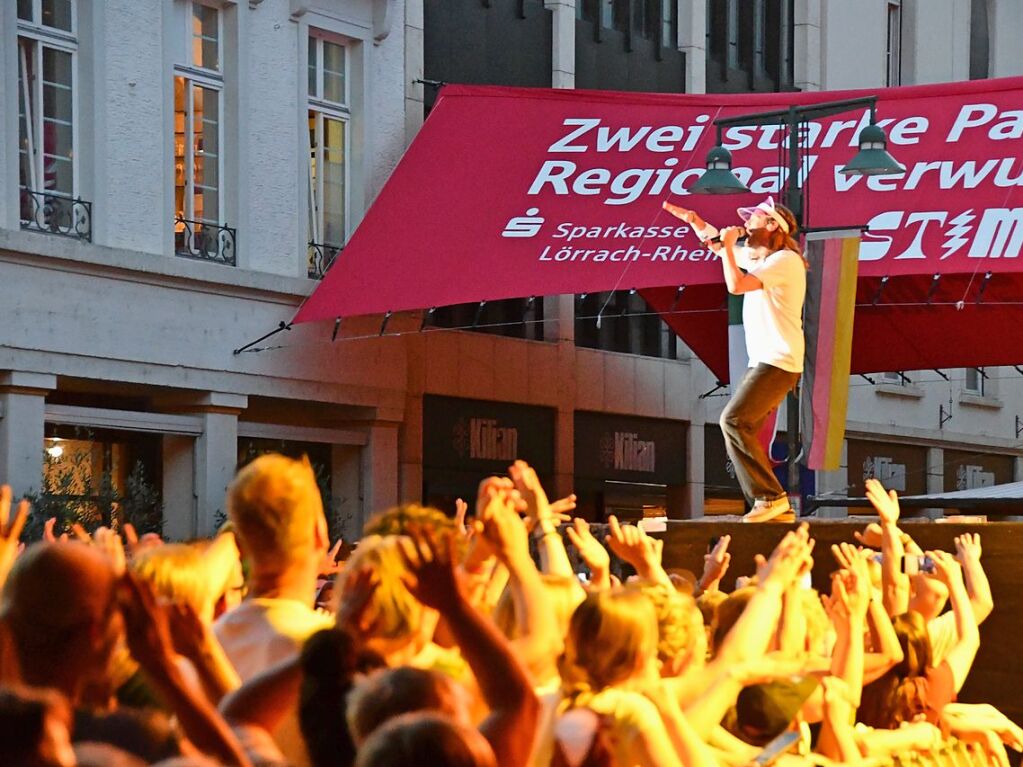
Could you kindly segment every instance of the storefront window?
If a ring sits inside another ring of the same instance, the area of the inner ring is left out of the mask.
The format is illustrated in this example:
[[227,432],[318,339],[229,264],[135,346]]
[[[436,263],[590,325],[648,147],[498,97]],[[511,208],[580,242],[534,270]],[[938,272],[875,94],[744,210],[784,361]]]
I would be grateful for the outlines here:
[[43,523],[50,517],[56,518],[57,533],[78,522],[89,531],[101,525],[119,527],[127,522],[133,524],[140,533],[162,531],[163,507],[161,493],[161,444],[159,435],[54,424],[47,424],[44,434],[44,462],[41,491],[31,496],[33,507],[29,537],[41,535]]

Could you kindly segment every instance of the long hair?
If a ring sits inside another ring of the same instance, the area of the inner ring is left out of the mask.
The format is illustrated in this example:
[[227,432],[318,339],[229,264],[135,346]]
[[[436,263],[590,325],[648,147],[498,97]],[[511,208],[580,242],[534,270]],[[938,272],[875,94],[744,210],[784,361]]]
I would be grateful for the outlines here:
[[772,253],[781,250],[791,250],[799,255],[808,269],[808,262],[804,255],[798,238],[799,226],[795,216],[790,209],[783,205],[775,205],[775,209],[785,221],[789,229],[787,233],[780,227],[767,234],[767,247]]
[[657,622],[653,605],[641,592],[632,590],[614,590],[591,593],[576,609],[570,622],[564,653],[559,662],[565,699],[561,707],[562,711],[578,706],[585,706],[592,695],[603,689],[628,679],[639,670],[643,659],[655,657],[657,643]]
[[863,688],[862,700],[857,719],[870,727],[890,729],[898,727],[901,722],[911,721],[926,710],[921,686],[932,663],[932,651],[925,621],[920,614],[912,611],[895,617],[892,622],[903,651],[903,660],[878,679]]

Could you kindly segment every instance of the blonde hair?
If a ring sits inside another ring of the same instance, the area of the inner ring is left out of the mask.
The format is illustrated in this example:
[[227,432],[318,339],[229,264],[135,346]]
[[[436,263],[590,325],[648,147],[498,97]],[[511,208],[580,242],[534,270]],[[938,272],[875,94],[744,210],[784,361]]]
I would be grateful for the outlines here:
[[[365,566],[374,571],[379,580],[367,609],[373,625],[371,635],[375,638],[398,642],[411,640],[419,633],[423,620],[425,608],[407,589],[402,579],[406,572],[405,563],[400,553],[398,536],[371,535],[361,540],[346,564],[344,573],[356,573]],[[339,600],[344,591],[343,575],[339,588],[335,590],[335,601]]]
[[640,592],[654,606],[657,622],[658,635],[657,642],[657,658],[663,664],[669,664],[675,659],[688,653],[693,639],[691,635],[692,620],[695,603],[691,596],[680,593],[664,584],[657,584],[640,581],[625,588]]
[[214,593],[216,585],[211,582],[204,564],[202,552],[194,545],[180,543],[169,543],[144,551],[131,562],[132,571],[153,586],[157,596],[172,602],[189,604],[201,615],[212,615],[213,604],[221,593]]
[[564,653],[559,664],[566,698],[561,710],[585,704],[589,695],[628,679],[639,671],[643,662],[655,655],[657,643],[657,622],[653,604],[639,591],[631,588],[591,593],[576,609],[570,622]]
[[311,465],[306,457],[298,460],[272,453],[258,457],[239,471],[227,491],[227,511],[246,556],[251,558],[255,569],[264,572],[279,572],[298,562],[308,560],[311,548],[315,545],[317,528],[322,527],[325,536],[325,524],[322,501]]
[[442,532],[450,532],[454,530],[455,521],[441,510],[430,506],[424,506],[414,503],[406,503],[375,514],[365,523],[363,530],[365,536],[375,535],[382,536],[405,534],[410,525]]

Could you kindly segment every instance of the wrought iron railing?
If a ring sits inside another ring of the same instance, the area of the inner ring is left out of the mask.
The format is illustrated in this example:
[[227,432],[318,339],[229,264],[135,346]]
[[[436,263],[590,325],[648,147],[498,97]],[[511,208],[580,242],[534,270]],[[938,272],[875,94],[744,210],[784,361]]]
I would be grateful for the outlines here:
[[338,246],[309,242],[308,245],[308,277],[312,279],[319,279],[323,277],[343,248],[343,246]]
[[188,220],[180,217],[175,217],[175,253],[179,256],[234,266],[236,265],[236,229],[208,222]]
[[61,235],[91,242],[91,227],[92,203],[78,198],[73,198],[49,192],[40,192],[22,188],[20,192],[20,224],[23,229]]

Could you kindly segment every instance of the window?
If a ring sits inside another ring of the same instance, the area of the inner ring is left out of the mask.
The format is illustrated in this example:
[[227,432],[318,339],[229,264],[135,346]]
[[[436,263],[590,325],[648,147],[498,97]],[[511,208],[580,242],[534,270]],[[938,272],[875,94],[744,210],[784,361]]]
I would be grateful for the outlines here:
[[348,79],[347,48],[342,44],[310,35],[308,53],[309,205],[309,277],[321,277],[343,246],[346,239],[347,217],[347,185],[350,110]]
[[987,375],[984,368],[965,368],[965,376],[964,391],[968,393],[984,397],[987,393],[986,388]]
[[75,81],[77,42],[75,35],[75,7],[70,0],[17,0],[18,38],[19,176],[21,221],[22,227],[87,237],[81,229],[88,222],[74,219],[76,215],[84,216],[84,212],[74,200],[77,190],[76,166]]
[[222,25],[221,13],[218,9],[193,1],[188,19],[189,62],[175,67],[174,92],[175,246],[177,254],[234,264],[234,231],[223,225],[223,123]]
[[84,427],[47,423],[44,432],[44,461],[41,491],[33,504],[39,518],[57,517],[60,529],[77,522],[90,530],[99,525],[133,523],[140,532],[160,532],[162,525],[162,480],[161,441],[158,435],[129,431]]
[[886,86],[892,86],[901,85],[901,0],[889,0],[887,7],[887,34],[886,57]]
[[[575,342],[577,346],[616,352],[673,359],[678,357],[677,336],[639,294],[632,291],[619,291],[577,295],[575,305]],[[596,321],[599,314],[601,320],[599,329]]]
[[902,371],[885,371],[880,374],[880,383],[886,384],[902,386],[908,384],[908,379]]

